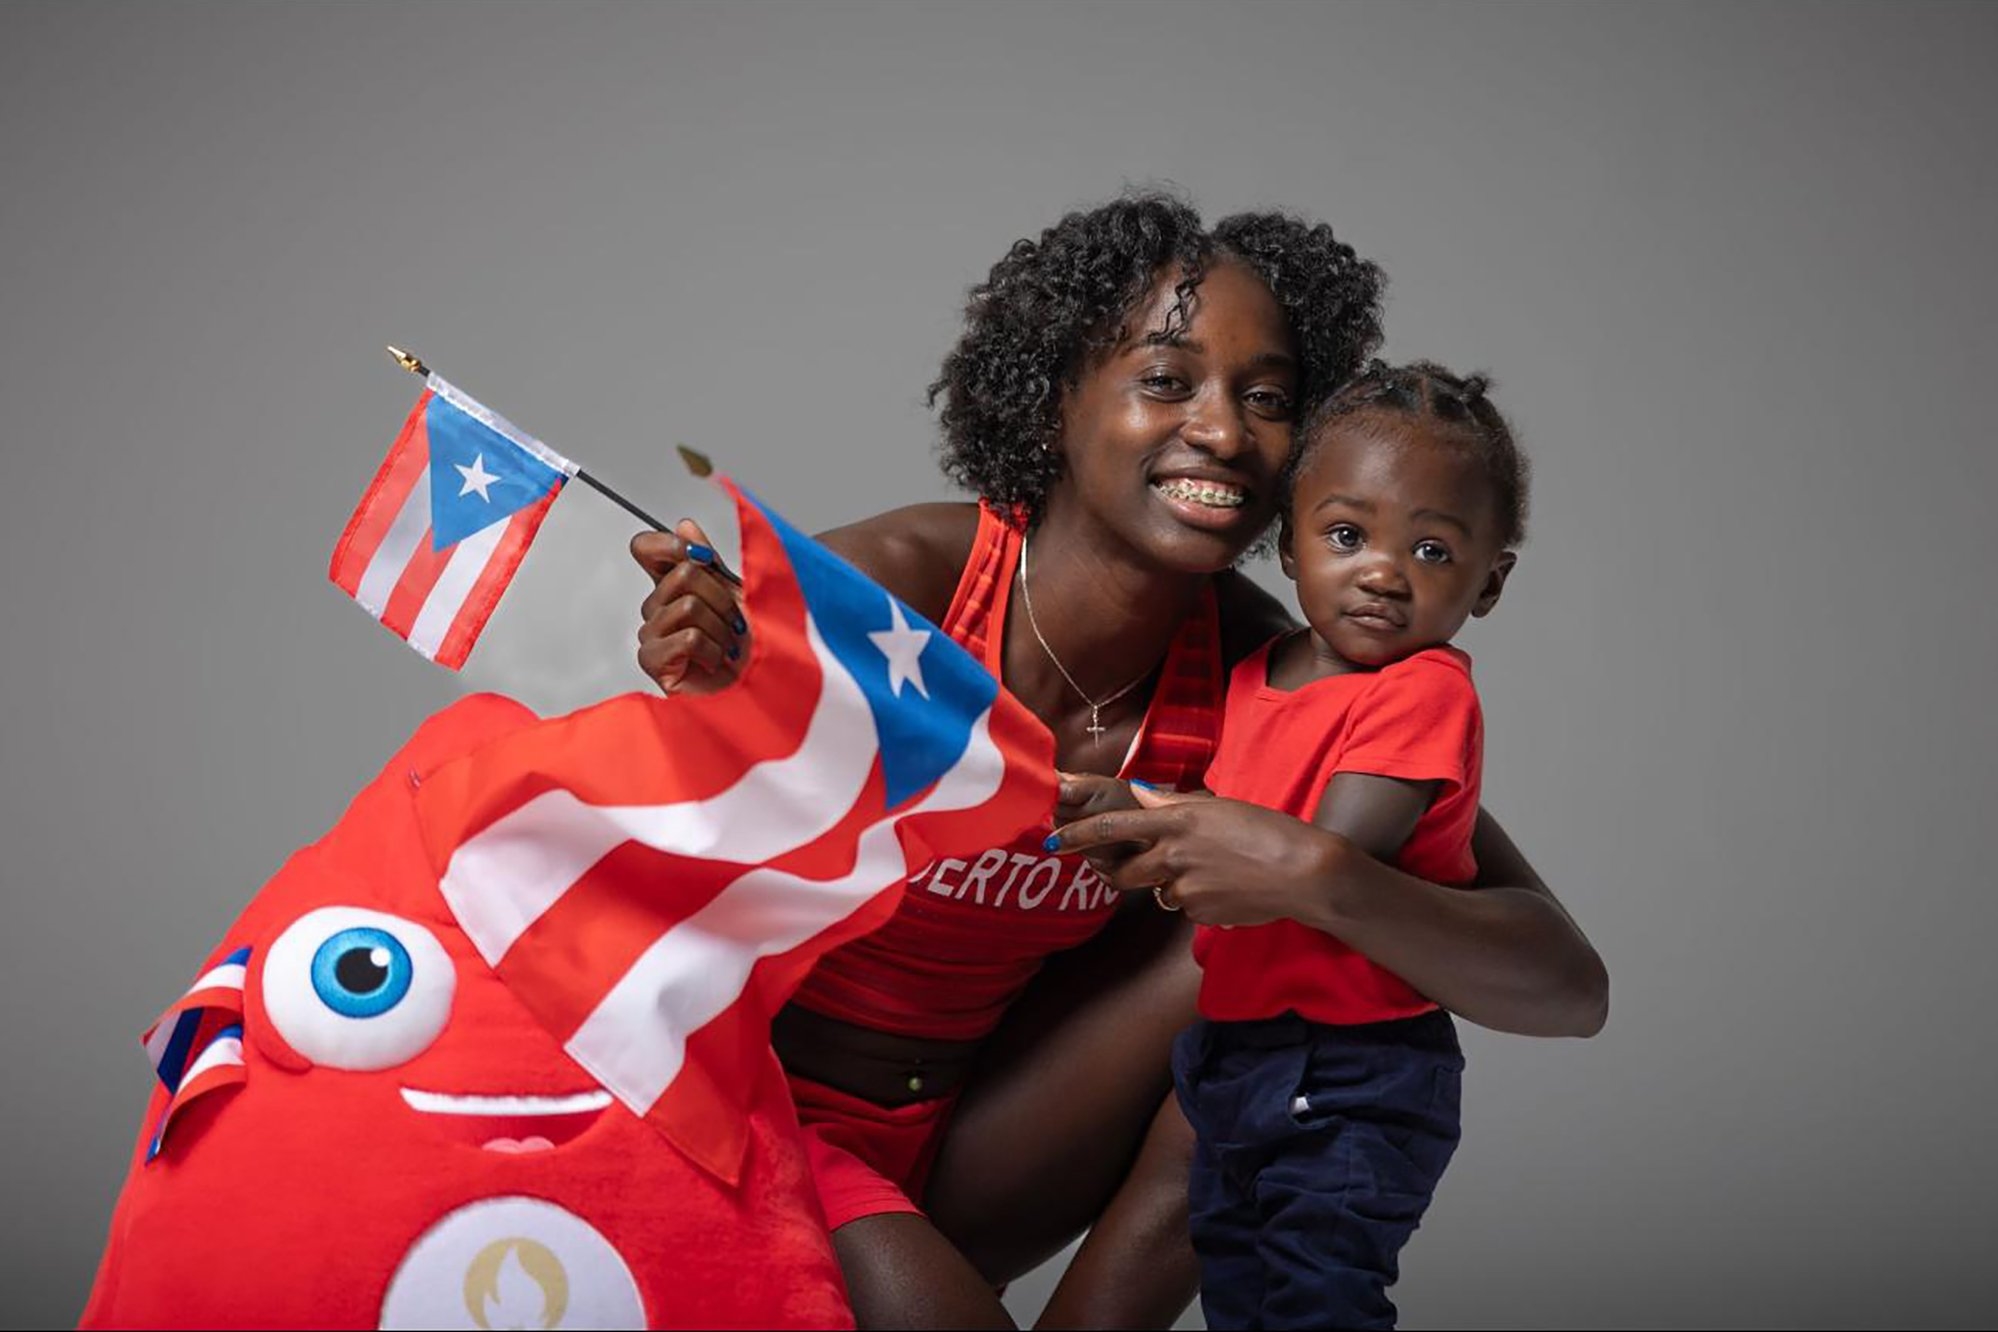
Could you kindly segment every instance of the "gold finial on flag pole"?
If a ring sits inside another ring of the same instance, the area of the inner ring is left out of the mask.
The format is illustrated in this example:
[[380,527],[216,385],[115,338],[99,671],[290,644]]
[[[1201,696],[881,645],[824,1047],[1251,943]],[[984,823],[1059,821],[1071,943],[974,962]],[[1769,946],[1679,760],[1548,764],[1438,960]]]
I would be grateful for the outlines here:
[[683,444],[677,444],[676,449],[681,459],[688,469],[695,477],[704,479],[712,476],[714,469],[712,462],[706,455]]
[[[714,468],[712,461],[707,455],[684,444],[675,444],[679,456],[692,475],[700,479],[707,479],[713,476]],[[715,554],[707,562],[714,572],[731,584],[739,588],[743,585],[741,577],[731,569]]]
[[385,349],[401,368],[410,373],[428,378],[430,372],[427,366],[416,356],[389,343]]

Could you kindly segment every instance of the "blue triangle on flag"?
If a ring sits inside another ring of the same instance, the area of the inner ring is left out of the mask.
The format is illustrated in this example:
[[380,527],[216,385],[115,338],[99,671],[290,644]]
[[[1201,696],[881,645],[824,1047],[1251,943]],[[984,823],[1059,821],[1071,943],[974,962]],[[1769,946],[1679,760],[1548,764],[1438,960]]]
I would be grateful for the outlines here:
[[430,455],[431,522],[434,548],[440,551],[538,502],[565,479],[563,474],[504,436],[437,395],[430,400],[424,416]]
[[751,495],[782,541],[818,631],[862,689],[876,725],[889,809],[931,786],[964,755],[973,724],[992,707],[998,692],[998,681],[957,643],[826,547],[799,531]]

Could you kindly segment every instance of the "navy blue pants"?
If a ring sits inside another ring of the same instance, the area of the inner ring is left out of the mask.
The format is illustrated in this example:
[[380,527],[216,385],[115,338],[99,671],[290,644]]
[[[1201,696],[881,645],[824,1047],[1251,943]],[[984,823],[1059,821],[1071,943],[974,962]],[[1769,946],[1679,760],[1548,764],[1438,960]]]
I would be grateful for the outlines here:
[[1385,1291],[1398,1277],[1398,1253],[1417,1227],[1459,1139],[1462,1056],[1449,1015],[1438,1011],[1404,1020],[1344,1028],[1309,1022],[1292,1014],[1255,1022],[1198,1022],[1175,1043],[1173,1066],[1179,1101],[1199,1138],[1189,1192],[1193,1243],[1201,1260],[1203,1311],[1209,1328],[1393,1328],[1397,1310]]

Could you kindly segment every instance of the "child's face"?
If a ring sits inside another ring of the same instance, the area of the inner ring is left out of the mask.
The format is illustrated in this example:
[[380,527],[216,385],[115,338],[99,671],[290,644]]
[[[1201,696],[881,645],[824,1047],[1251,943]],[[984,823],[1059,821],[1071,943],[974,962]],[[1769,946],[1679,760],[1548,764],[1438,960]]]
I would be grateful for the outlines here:
[[1501,547],[1499,516],[1484,469],[1458,445],[1432,435],[1425,422],[1359,417],[1335,421],[1296,484],[1280,547],[1283,570],[1296,583],[1301,610],[1321,643],[1352,664],[1379,667],[1450,640],[1469,616],[1485,614],[1496,604],[1516,556]]

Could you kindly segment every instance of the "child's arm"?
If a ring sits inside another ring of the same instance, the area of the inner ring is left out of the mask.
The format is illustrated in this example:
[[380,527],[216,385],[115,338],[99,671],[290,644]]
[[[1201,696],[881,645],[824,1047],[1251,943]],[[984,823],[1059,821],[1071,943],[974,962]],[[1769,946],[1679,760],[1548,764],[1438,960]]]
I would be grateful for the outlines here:
[[1442,781],[1416,781],[1356,772],[1340,772],[1332,776],[1311,820],[1317,826],[1340,835],[1376,859],[1391,863],[1400,852],[1419,821],[1438,795]]
[[1394,864],[1422,818],[1444,794],[1477,786],[1482,752],[1482,716],[1476,692],[1460,655],[1444,651],[1427,651],[1384,669],[1346,717],[1346,731],[1312,818],[1313,825],[1338,834],[1382,863]]

